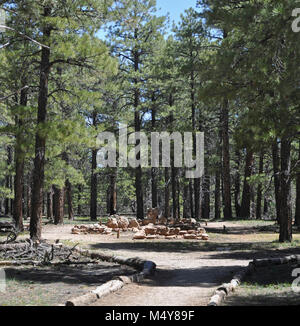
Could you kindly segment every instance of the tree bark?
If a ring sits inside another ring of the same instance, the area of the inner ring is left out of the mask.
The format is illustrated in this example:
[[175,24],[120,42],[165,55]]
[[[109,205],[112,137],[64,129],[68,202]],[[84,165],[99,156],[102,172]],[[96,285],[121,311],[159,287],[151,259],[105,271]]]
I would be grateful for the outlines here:
[[221,185],[221,178],[220,171],[218,170],[216,171],[215,182],[215,219],[218,220],[221,218],[221,193],[220,189]]
[[225,99],[222,108],[221,116],[222,122],[222,130],[223,152],[223,176],[224,198],[224,219],[232,219],[232,215],[231,194],[231,187],[230,164],[230,157],[229,134],[229,104],[227,99]]
[[183,190],[183,218],[188,218],[190,217],[189,200],[189,185],[187,184],[185,184]]
[[109,175],[110,180],[109,193],[109,215],[115,215],[117,212],[117,185],[116,181],[117,177],[117,171],[115,167],[111,172],[110,177]]
[[82,209],[81,200],[82,196],[81,194],[83,190],[82,187],[82,185],[79,185],[78,188],[78,201],[77,212],[78,216],[81,216],[82,214]]
[[[135,182],[136,194],[137,216],[138,219],[144,219],[144,205],[142,179],[142,168],[140,164],[135,170]],[[140,100],[140,92],[138,84],[138,79],[135,77],[134,82],[135,89],[134,90],[134,122],[135,132],[138,133],[141,131],[141,121],[139,108]],[[136,49],[135,51],[133,51],[134,70],[137,74],[139,71],[140,61],[140,57],[139,53]],[[141,156],[141,152],[137,152],[136,155],[137,160],[140,160]],[[135,39],[138,40],[138,30],[136,29],[134,35]],[[135,146],[137,146],[141,143],[138,139]]]
[[205,172],[207,172],[205,178],[204,176],[203,188],[202,188],[204,193],[203,202],[203,210],[202,217],[207,220],[210,219],[210,195],[211,179],[209,175],[208,176],[208,171]]
[[[46,142],[46,136],[42,133],[38,131],[36,134],[35,150],[35,154],[33,176],[32,203],[32,212],[30,222],[30,236],[32,240],[41,240],[42,224],[42,209],[43,199],[44,177],[45,162]],[[50,48],[42,47],[41,54],[39,91],[38,106],[38,112],[37,125],[41,126],[46,122],[48,99],[48,82],[50,70]],[[51,27],[46,25],[43,29],[44,44],[47,44],[51,33]],[[51,8],[45,6],[44,13],[44,17],[49,17],[51,13]]]
[[[157,208],[158,206],[158,196],[157,183],[158,169],[156,168],[151,168],[151,186],[152,208]],[[156,115],[155,98],[155,94],[153,94],[152,97],[152,110],[151,114],[152,122],[152,131],[155,131],[156,125]]]
[[52,185],[48,193],[47,194],[47,217],[51,222],[53,219],[53,188]]
[[[257,195],[256,212],[256,219],[262,219],[262,183],[259,183],[257,190]],[[264,152],[262,151],[260,155],[259,164],[259,174],[262,175],[264,171]]]
[[[18,131],[16,136],[15,157],[15,168],[14,191],[14,204],[13,217],[15,224],[16,229],[21,232],[24,230],[23,221],[23,201],[24,179],[24,166],[25,154],[23,149],[22,151],[23,131],[22,133],[23,124],[23,120],[16,115],[15,120]],[[20,96],[20,106],[25,107],[27,106],[27,102],[28,98],[27,89],[22,89]],[[22,78],[22,82],[23,88],[27,83],[26,78]]]
[[245,164],[244,180],[243,191],[241,208],[240,217],[243,218],[250,218],[251,210],[251,188],[248,179],[252,174],[253,165],[254,157],[252,150],[248,148],[247,150]]
[[291,144],[289,138],[282,137],[281,142],[281,162],[280,185],[280,233],[279,242],[292,242],[292,219],[291,196]]
[[300,227],[300,140],[299,142],[299,147],[298,152],[299,150],[298,162],[297,169],[298,171],[296,177],[296,198],[295,221],[295,225],[299,227]]
[[169,218],[170,216],[170,183],[169,168],[166,168],[164,169],[165,173],[164,177],[165,181],[165,185],[164,198],[164,206],[165,204],[164,211],[164,216],[165,218]]
[[177,181],[176,183],[177,175],[177,169],[173,166],[172,165],[171,171],[171,175],[172,193],[172,204],[173,218],[176,219],[178,218],[177,213],[178,213],[177,202]]
[[68,207],[68,219],[70,220],[74,220],[74,213],[72,197],[72,185],[69,180],[68,178],[65,183],[66,195]]
[[[7,146],[7,174],[5,178],[5,187],[8,189],[12,189],[12,178],[9,172],[9,170],[12,164],[12,148],[11,146]],[[5,201],[5,215],[8,216],[12,210],[11,204],[11,200],[8,198],[6,198]]]
[[190,204],[191,218],[195,218],[194,211],[194,199],[193,197],[194,193],[194,189],[192,180],[190,180],[189,183],[189,191],[190,197],[189,195],[190,200]]
[[31,200],[32,196],[31,191],[31,178],[29,174],[28,177],[27,189],[26,193],[27,203],[26,208],[27,206],[27,213],[26,211],[27,218],[30,218],[31,216],[31,210],[32,212],[31,204]]
[[[90,211],[91,221],[97,221],[97,208],[98,188],[98,175],[96,171],[97,167],[97,158],[98,150],[93,148],[92,152],[92,156],[91,177],[91,186],[90,193],[91,191],[90,200]],[[93,115],[93,126],[96,127],[97,125],[97,114],[94,110]]]
[[280,160],[278,144],[277,137],[273,144],[272,151],[273,165],[274,181],[275,193],[276,213],[277,221],[279,225],[280,222],[280,213],[281,209],[280,204],[281,206],[280,199]]
[[235,180],[234,184],[235,186],[234,191],[234,195],[235,207],[236,217],[240,217],[241,209],[240,199],[241,183],[240,164],[241,158],[240,151],[237,150],[236,153],[236,158],[235,162],[236,166]]
[[64,223],[64,191],[63,187],[62,189],[55,186],[54,187],[54,194],[53,198],[54,208],[54,224],[56,225],[60,225]]
[[269,210],[269,202],[267,197],[265,195],[264,202],[264,215],[266,216],[268,214]]

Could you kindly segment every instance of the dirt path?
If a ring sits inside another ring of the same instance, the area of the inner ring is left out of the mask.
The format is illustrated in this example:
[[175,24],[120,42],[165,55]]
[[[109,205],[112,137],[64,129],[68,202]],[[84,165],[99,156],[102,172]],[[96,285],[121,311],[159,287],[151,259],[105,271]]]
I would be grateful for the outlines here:
[[[126,257],[140,257],[145,259],[154,261],[157,265],[157,271],[155,277],[140,284],[134,284],[127,286],[118,292],[98,301],[95,305],[102,306],[198,306],[207,305],[215,289],[224,282],[230,281],[234,273],[242,267],[240,266],[246,266],[250,260],[245,257],[238,259],[232,258],[230,247],[226,247],[222,246],[222,236],[218,237],[220,241],[220,247],[215,247],[213,251],[203,243],[201,248],[198,247],[199,242],[190,241],[182,242],[159,241],[153,242],[145,241],[135,242],[131,240],[132,235],[124,234],[119,240],[114,236],[105,236],[89,235],[88,240],[86,235],[74,236],[70,234],[70,226],[65,226],[58,229],[53,226],[48,226],[44,232],[44,237],[49,240],[54,240],[58,239],[79,242],[81,246]],[[215,223],[210,225],[210,227],[222,231],[224,223]],[[227,222],[226,227],[237,227]]]
[[207,305],[213,293],[214,289],[224,282],[230,281],[232,275],[236,271],[248,263],[247,261],[225,260],[214,260],[209,257],[209,253],[204,255],[197,253],[173,254],[168,258],[163,254],[157,253],[147,255],[149,259],[155,260],[158,266],[158,270],[154,278],[139,285],[131,285],[110,296],[98,301],[95,305],[102,306],[198,306]]

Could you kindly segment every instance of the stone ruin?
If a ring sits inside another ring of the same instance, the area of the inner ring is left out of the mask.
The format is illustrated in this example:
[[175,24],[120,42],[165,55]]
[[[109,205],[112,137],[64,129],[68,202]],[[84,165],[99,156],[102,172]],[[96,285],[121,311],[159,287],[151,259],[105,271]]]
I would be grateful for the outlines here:
[[150,240],[161,239],[174,240],[178,239],[193,240],[201,240],[206,241],[210,239],[204,228],[201,227],[200,223],[193,219],[182,219],[178,220],[172,219],[167,219],[163,217],[159,217],[159,212],[157,208],[153,209],[148,209],[147,218],[143,220],[131,219],[121,216],[114,216],[110,217],[105,225],[101,223],[92,225],[76,225],[72,230],[72,234],[97,234],[110,235],[117,232],[119,238],[120,232],[134,232],[133,240]]

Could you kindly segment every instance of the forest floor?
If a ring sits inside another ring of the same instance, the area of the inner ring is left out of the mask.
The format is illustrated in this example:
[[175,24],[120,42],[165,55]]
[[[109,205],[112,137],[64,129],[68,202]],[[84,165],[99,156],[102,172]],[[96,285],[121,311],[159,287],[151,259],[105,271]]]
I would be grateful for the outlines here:
[[[130,284],[119,291],[104,298],[94,304],[100,306],[206,306],[215,289],[223,283],[230,281],[235,273],[254,259],[277,257],[293,254],[300,254],[300,233],[295,233],[293,244],[279,244],[274,222],[242,221],[233,222],[211,222],[205,227],[210,237],[209,242],[188,240],[144,240],[137,241],[132,240],[133,233],[122,233],[118,240],[116,235],[75,235],[71,234],[72,225],[68,224],[62,226],[46,225],[43,230],[43,238],[51,242],[59,240],[63,243],[71,246],[77,244],[82,248],[130,258],[135,257],[154,261],[157,265],[157,272],[153,277],[139,284]],[[267,290],[260,280],[260,275],[254,275],[254,280],[248,280],[238,291],[235,295],[229,297],[226,303],[228,305],[237,305],[242,302],[246,305],[255,304],[255,300],[251,301],[251,294],[261,296],[257,304],[264,305],[269,303],[274,292],[273,304],[292,304],[297,301],[291,289],[292,278],[286,278],[290,271],[281,271],[277,269],[276,277],[268,273]],[[83,290],[87,291],[90,285],[96,286],[102,283],[101,277],[96,285],[93,281],[89,284],[80,281],[82,276],[79,271],[75,281],[70,282],[69,278],[61,278],[59,284],[63,283],[62,291],[73,295],[78,290],[79,295]],[[47,280],[47,273],[42,281],[37,281],[44,286],[40,290],[55,292],[52,279]],[[32,280],[31,286],[35,286],[37,278]],[[278,300],[280,296],[287,300]],[[227,228],[224,234],[224,224]],[[276,287],[281,282],[283,286]],[[120,269],[114,272],[119,273]],[[244,298],[241,302],[239,298]]]

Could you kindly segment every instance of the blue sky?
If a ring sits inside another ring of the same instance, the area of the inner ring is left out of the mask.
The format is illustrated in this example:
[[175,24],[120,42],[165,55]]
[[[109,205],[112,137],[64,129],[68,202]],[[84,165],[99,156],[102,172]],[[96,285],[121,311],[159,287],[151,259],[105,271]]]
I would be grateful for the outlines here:
[[164,15],[169,12],[170,16],[170,21],[172,22],[173,21],[178,22],[180,19],[180,14],[184,13],[184,10],[189,8],[192,7],[196,8],[196,6],[197,0],[157,0],[157,8],[161,8],[161,10],[158,10],[157,14],[161,14]]
[[[197,8],[196,7],[197,0],[156,0],[157,2],[157,9],[158,9],[156,14],[157,16],[169,14],[170,20],[170,28],[172,28],[173,22],[178,23],[180,20],[180,15],[184,13],[185,10],[191,7]],[[102,30],[98,32],[98,37],[102,38],[100,39],[105,39],[105,32]]]

